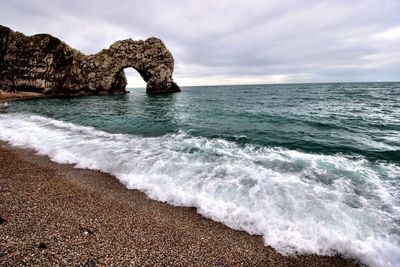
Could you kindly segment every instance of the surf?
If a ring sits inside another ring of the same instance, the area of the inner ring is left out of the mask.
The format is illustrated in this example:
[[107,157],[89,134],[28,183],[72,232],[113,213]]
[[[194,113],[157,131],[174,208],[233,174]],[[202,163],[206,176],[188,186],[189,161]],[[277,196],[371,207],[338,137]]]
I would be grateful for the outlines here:
[[199,213],[232,228],[263,236],[265,243],[277,249],[280,253],[289,255],[314,253],[320,255],[332,255],[338,252],[345,257],[355,258],[370,266],[396,266],[400,261],[400,202],[400,189],[397,181],[400,176],[400,166],[390,162],[369,160],[361,155],[329,154],[309,153],[277,146],[267,146],[252,144],[239,144],[232,140],[195,136],[183,130],[154,137],[123,133],[111,133],[92,127],[27,113],[0,114],[0,139],[15,146],[32,149],[58,163],[74,164],[78,168],[99,170],[113,175],[128,188],[143,191],[152,199],[179,206],[195,207]]

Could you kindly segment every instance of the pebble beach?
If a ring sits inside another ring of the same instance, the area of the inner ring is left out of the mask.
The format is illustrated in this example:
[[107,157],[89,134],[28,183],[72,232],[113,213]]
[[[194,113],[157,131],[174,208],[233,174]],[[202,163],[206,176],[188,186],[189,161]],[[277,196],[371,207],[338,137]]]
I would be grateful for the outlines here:
[[295,257],[287,257],[279,254],[273,248],[265,246],[260,236],[253,236],[241,231],[237,231],[198,215],[193,208],[176,207],[148,199],[143,193],[135,190],[128,190],[113,177],[102,172],[74,168],[70,165],[53,163],[47,157],[36,155],[33,151],[11,147],[5,143],[0,144],[0,266],[7,266],[358,266],[354,262],[335,256],[331,257],[311,255],[303,255]]

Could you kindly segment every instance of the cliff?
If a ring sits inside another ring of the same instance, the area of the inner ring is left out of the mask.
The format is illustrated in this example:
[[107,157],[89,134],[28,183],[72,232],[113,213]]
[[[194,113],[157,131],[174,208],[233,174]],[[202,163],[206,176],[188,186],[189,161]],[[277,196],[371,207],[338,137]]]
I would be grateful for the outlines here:
[[14,90],[31,91],[51,95],[79,95],[104,94],[124,92],[127,82],[123,69],[129,67],[136,69],[147,84],[146,93],[162,93],[177,92],[181,91],[172,78],[174,67],[174,58],[161,40],[154,37],[137,41],[130,39],[118,41],[111,45],[109,49],[104,49],[95,55],[86,55],[71,47],[57,38],[47,34],[40,34],[28,36],[0,25],[0,89],[9,91]]

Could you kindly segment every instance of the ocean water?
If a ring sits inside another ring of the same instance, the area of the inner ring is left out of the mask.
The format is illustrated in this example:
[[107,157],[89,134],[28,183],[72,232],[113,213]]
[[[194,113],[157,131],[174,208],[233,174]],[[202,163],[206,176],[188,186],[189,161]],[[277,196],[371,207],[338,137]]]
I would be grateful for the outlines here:
[[339,253],[345,257],[355,258],[370,266],[400,266],[400,83],[340,83],[336,84],[249,85],[245,86],[186,87],[181,94],[147,96],[142,88],[125,95],[40,99],[12,102],[7,113],[0,114],[0,139],[17,146],[35,149],[40,154],[48,155],[55,162],[76,164],[76,167],[100,170],[114,175],[128,188],[141,190],[153,199],[175,205],[196,207],[199,213],[232,228],[263,236],[265,243],[288,255],[313,253],[323,255]]

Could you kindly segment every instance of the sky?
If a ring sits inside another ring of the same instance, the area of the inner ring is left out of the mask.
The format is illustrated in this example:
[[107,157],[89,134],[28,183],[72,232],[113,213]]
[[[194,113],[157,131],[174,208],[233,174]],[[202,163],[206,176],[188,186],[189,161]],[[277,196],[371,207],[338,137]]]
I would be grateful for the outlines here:
[[[361,81],[400,81],[400,0],[338,0],[326,1],[296,0],[274,0],[230,1],[148,0],[144,1],[60,0],[0,0],[0,24],[29,35],[40,33],[49,33],[61,39],[73,47],[87,54],[93,54],[121,39],[144,39],[154,36],[162,39],[175,58],[174,80],[181,86],[200,85],[283,83]],[[132,69],[126,71],[130,87],[146,86],[137,72]]]

